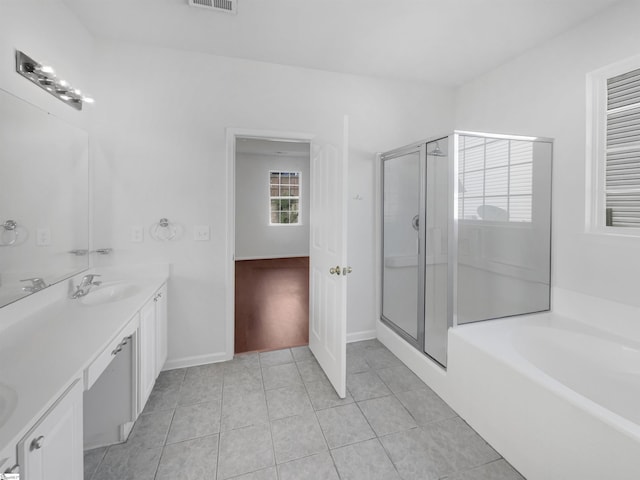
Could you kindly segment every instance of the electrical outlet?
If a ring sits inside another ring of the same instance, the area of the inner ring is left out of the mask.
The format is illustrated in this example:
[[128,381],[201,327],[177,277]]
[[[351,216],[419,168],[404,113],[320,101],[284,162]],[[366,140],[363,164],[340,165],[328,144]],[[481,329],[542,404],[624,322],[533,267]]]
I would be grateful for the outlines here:
[[209,241],[210,239],[210,226],[208,225],[196,225],[198,226],[194,226],[194,240],[197,241]]
[[132,226],[131,229],[131,242],[140,243],[144,242],[144,227],[142,226]]
[[36,246],[51,246],[51,230],[48,228],[38,228],[36,231]]

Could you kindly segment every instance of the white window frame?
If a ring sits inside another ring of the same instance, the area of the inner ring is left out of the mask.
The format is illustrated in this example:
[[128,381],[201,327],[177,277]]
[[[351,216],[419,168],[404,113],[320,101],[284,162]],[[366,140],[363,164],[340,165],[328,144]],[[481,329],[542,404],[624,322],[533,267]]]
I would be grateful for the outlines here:
[[585,229],[587,233],[628,236],[640,236],[640,228],[606,226],[606,140],[607,118],[607,80],[616,76],[640,69],[640,55],[607,66],[587,74],[587,96],[586,175],[586,202]]
[[[268,186],[268,205],[267,203],[268,213],[269,225],[274,227],[285,226],[299,226],[303,224],[302,213],[302,173],[301,171],[285,169],[269,169]],[[293,223],[273,223],[271,216],[271,199],[298,199],[298,212],[297,222]],[[275,197],[271,195],[271,175],[274,173],[282,173],[297,174],[298,178],[298,196],[293,196],[283,197],[279,196]]]

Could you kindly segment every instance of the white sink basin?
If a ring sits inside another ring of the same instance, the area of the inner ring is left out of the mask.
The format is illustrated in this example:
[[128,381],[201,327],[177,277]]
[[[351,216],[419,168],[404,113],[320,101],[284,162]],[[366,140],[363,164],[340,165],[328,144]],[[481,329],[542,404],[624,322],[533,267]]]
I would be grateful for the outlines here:
[[92,290],[85,296],[80,298],[79,302],[84,305],[89,306],[100,305],[115,302],[126,299],[136,294],[140,291],[140,287],[134,284],[122,282],[104,284],[99,287]]
[[11,415],[15,409],[17,404],[17,393],[11,388],[1,383],[0,384],[0,426],[1,428]]

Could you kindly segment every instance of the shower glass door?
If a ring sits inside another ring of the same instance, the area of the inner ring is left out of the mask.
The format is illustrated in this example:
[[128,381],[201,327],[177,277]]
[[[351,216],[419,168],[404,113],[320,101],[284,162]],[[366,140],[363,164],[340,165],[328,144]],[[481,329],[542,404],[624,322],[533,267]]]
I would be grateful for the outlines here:
[[382,280],[382,319],[407,340],[415,345],[419,345],[423,330],[423,323],[418,321],[423,315],[424,311],[422,294],[424,282],[423,242],[424,218],[424,167],[425,149],[423,144],[388,152],[382,156],[383,194],[383,257]]

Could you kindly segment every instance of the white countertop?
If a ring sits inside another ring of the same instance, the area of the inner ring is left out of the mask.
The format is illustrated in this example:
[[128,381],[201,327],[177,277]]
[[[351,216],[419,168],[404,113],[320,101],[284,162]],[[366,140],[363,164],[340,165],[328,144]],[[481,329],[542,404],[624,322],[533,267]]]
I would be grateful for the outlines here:
[[[79,277],[87,273],[100,273],[102,282],[121,281],[134,284],[139,288],[131,296],[109,303],[91,306],[84,305],[78,300],[68,299],[66,281],[52,287],[60,290],[61,295],[51,302],[51,293],[47,293],[49,300],[34,308],[33,304],[21,309],[19,305],[14,305],[10,311],[11,319],[4,319],[5,328],[0,328],[0,383],[17,392],[17,403],[14,411],[0,426],[0,450],[17,442],[50,407],[75,379],[82,378],[83,372],[131,320],[140,309],[169,277],[169,269],[167,264],[149,267],[136,267],[131,269],[103,268],[83,272]],[[37,301],[37,293],[18,302]],[[28,313],[18,319],[21,310]],[[74,285],[79,282],[75,276]]]

